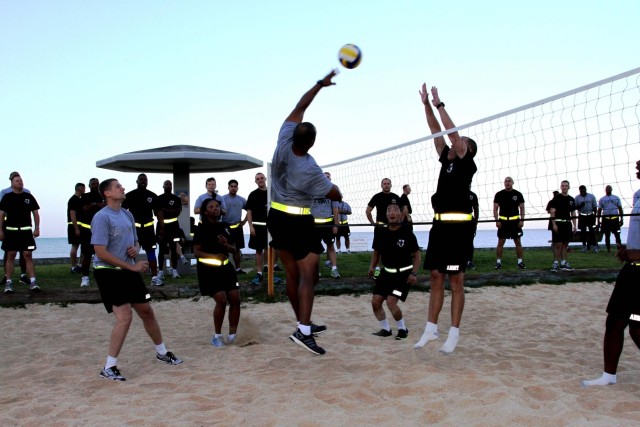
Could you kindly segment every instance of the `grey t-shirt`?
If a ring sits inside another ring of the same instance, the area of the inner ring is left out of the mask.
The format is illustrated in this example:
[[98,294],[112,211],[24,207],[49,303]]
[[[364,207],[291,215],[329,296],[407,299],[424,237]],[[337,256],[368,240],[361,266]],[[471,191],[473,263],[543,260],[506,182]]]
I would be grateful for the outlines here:
[[597,201],[594,195],[588,192],[584,197],[579,193],[575,198],[575,202],[578,207],[579,213],[584,214],[590,214],[594,213],[597,209],[598,205],[597,206]]
[[[227,208],[224,200],[223,197],[216,193],[213,194],[215,195],[209,195],[208,193],[204,193],[198,197],[195,203],[195,208],[201,208],[202,203],[207,199],[211,198],[215,199],[220,203],[220,207],[222,211],[227,211]],[[202,219],[202,211],[200,214],[200,219]]]
[[[135,264],[135,260],[129,257],[126,252],[128,247],[133,246],[137,240],[137,236],[134,218],[132,214],[126,209],[115,210],[107,206],[96,213],[91,224],[91,230],[92,234],[91,241],[91,245],[101,245],[106,246],[107,251],[113,255],[130,264]],[[94,258],[94,267],[113,267],[113,265],[109,264],[102,260],[96,255]]]
[[271,200],[289,206],[310,208],[314,198],[323,198],[331,189],[333,185],[324,174],[311,155],[298,156],[293,153],[293,132],[298,123],[285,121],[282,126],[278,137],[277,146],[273,156],[272,163]]
[[222,196],[223,201],[226,206],[226,213],[224,217],[225,222],[232,225],[241,222],[242,216],[242,210],[246,208],[246,198],[237,195],[232,197],[230,194],[225,194],[227,195]]

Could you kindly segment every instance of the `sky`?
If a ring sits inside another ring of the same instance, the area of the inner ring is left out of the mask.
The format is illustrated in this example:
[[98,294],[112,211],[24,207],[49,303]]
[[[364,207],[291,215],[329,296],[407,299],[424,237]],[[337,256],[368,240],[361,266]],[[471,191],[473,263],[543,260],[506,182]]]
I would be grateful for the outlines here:
[[[637,19],[640,16],[640,1],[0,1],[0,178],[9,186],[10,171],[19,171],[40,205],[42,237],[66,237],[66,204],[76,184],[94,177],[119,179],[128,191],[134,189],[137,175],[96,168],[96,161],[129,152],[172,145],[194,145],[246,154],[265,162],[265,167],[236,173],[192,174],[190,192],[194,198],[205,191],[205,177],[216,176],[220,193],[226,193],[227,181],[235,177],[245,198],[255,188],[254,173],[267,170],[280,125],[304,92],[333,68],[338,67],[337,50],[346,43],[358,44],[364,55],[360,66],[352,70],[343,69],[334,80],[338,85],[323,89],[304,116],[319,129],[312,154],[321,166],[424,137],[427,131],[417,91],[423,82],[438,86],[457,124],[464,124],[639,67]],[[163,181],[172,175],[149,174],[149,190],[161,193]]]

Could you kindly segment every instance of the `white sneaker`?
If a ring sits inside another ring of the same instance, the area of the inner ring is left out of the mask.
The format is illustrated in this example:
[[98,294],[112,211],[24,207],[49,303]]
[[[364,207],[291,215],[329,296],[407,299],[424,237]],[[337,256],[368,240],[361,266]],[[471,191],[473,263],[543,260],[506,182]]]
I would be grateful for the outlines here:
[[[164,271],[160,270],[159,270],[156,277],[157,277],[161,280],[165,279],[164,278]],[[169,267],[167,271],[168,271],[168,274],[171,274],[171,268]]]
[[164,284],[162,278],[158,276],[153,276],[151,280],[151,285],[156,286],[163,286]]
[[90,281],[88,276],[83,276],[81,280],[81,287],[86,287],[90,286]]
[[187,265],[189,262],[183,254],[180,259],[183,264],[183,265]]
[[180,276],[177,269],[172,269],[171,275],[172,273],[172,278],[177,279],[175,278],[180,278]]

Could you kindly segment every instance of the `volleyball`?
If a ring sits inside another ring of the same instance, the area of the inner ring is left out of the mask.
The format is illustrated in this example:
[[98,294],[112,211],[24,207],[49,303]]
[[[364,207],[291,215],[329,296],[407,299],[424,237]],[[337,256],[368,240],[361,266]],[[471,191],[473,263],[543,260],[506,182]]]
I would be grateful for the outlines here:
[[356,68],[360,63],[362,56],[361,50],[356,45],[352,44],[346,44],[339,49],[338,57],[339,61],[345,68],[350,69]]

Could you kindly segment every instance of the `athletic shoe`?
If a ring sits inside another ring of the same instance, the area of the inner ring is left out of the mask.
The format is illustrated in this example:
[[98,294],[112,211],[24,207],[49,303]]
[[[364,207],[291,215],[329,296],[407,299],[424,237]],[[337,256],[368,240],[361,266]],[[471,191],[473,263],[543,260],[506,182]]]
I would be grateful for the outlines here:
[[330,260],[326,260],[324,263],[324,265],[326,268],[330,268],[332,265],[331,266],[331,262]]
[[5,285],[4,293],[12,293],[14,292],[13,287],[11,282],[7,281]]
[[372,335],[381,337],[385,337],[392,336],[392,332],[389,330],[383,329],[381,329],[377,332],[372,333]]
[[315,337],[317,337],[325,332],[326,332],[327,329],[325,325],[316,325],[312,323],[311,324],[310,326],[311,330],[311,334]]
[[276,264],[274,267],[274,271],[279,271],[277,272],[284,271],[280,266]]
[[256,276],[251,282],[251,284],[256,285],[260,285],[262,281],[263,276],[259,274],[256,274]]
[[241,275],[248,274],[245,271],[240,268],[238,269],[236,269],[236,274]]
[[225,346],[225,344],[222,338],[223,337],[217,337],[214,335],[211,340],[211,344],[215,347],[217,348],[221,348]]
[[183,360],[178,358],[171,352],[167,352],[165,355],[161,355],[157,353],[156,357],[158,361],[164,362],[170,365],[178,365],[183,363]]
[[227,343],[228,345],[233,344],[236,340],[237,336],[227,336]]
[[116,366],[114,366],[110,368],[103,368],[100,374],[100,377],[107,379],[109,379],[119,381],[126,381],[126,378],[123,377],[120,372]]
[[77,274],[81,273],[82,271],[81,267],[77,265],[71,268],[70,269],[70,273]]
[[558,272],[558,265],[557,263],[553,263],[552,266],[553,267],[549,270],[552,272]]
[[164,284],[162,278],[158,276],[153,276],[151,280],[151,285],[156,286],[163,286]]
[[374,280],[376,280],[380,275],[380,271],[379,269],[375,269],[373,275]]
[[181,277],[178,272],[177,269],[173,269],[172,272],[172,278],[176,279]]
[[89,276],[83,276],[81,280],[81,287],[86,287],[90,286]]
[[263,273],[267,273],[268,271],[268,267],[269,266],[265,265],[263,267]]
[[36,281],[30,283],[29,287],[31,291],[40,291],[40,287],[37,285]]
[[405,339],[408,337],[408,329],[399,329],[395,338],[396,340],[400,340]]
[[471,261],[468,261],[467,265],[467,269],[471,270],[475,270],[476,268],[475,264]]
[[303,335],[298,328],[295,333],[289,337],[292,341],[308,350],[309,351],[315,354],[319,354],[320,355],[325,354],[325,350],[317,345],[313,335]]
[[335,278],[339,278],[341,277],[337,269],[333,269],[331,272],[331,277]]
[[597,254],[599,252],[599,248],[600,247],[596,246],[593,248],[593,252]]
[[20,277],[19,281],[24,284],[26,285],[30,285],[30,282],[26,274],[21,274]]
[[180,259],[183,264],[184,265],[185,265],[189,264],[189,262],[185,256],[183,254]]
[[500,262],[496,262],[496,264],[494,268],[495,270],[499,270],[503,267],[502,266]]
[[581,252],[586,253],[588,251],[587,247],[583,245],[582,248]]
[[560,265],[560,269],[564,271],[574,271],[574,267],[573,269],[568,262],[565,263]]
[[285,282],[280,278],[276,276],[275,275],[273,281],[275,285],[282,284]]
[[522,262],[521,262],[517,264],[517,267],[522,270],[526,269],[526,267],[524,263]]
[[[159,270],[156,277],[157,277],[162,281],[164,278],[164,272],[163,270]],[[171,267],[168,267],[167,270],[168,275],[171,275],[173,270]]]

